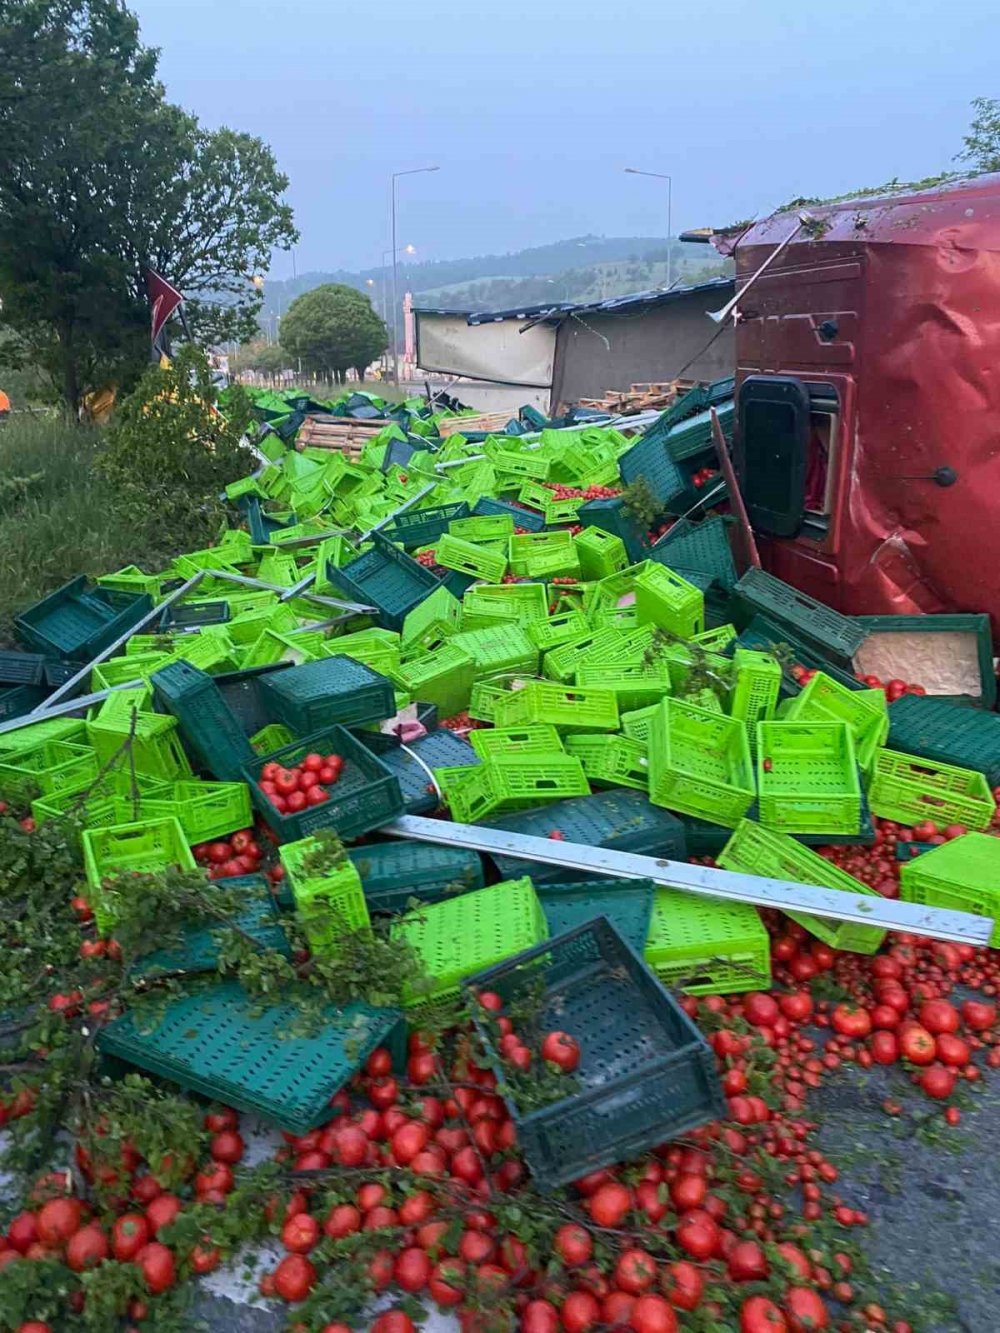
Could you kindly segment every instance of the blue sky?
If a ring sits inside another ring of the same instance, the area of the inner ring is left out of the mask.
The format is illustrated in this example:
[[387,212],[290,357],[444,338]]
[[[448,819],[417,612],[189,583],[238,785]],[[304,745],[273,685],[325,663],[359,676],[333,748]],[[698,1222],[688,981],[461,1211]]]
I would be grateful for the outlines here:
[[[723,0],[684,7],[667,0],[509,0],[459,4],[456,0],[389,0],[363,5],[325,0],[132,0],[148,43],[162,48],[161,71],[170,96],[212,126],[227,124],[269,141],[291,182],[289,195],[302,236],[296,255],[298,270],[378,265],[388,241],[388,178],[391,171],[436,164],[440,171],[400,181],[399,242],[416,245],[418,258],[437,259],[507,251],[581,234],[666,234],[665,183],[622,174],[625,165],[674,175],[674,229],[761,214],[797,195],[834,195],[892,178],[913,179],[951,166],[976,95],[1000,96],[995,0],[845,0],[823,6],[804,0]],[[290,277],[291,258],[277,255],[271,273]]]

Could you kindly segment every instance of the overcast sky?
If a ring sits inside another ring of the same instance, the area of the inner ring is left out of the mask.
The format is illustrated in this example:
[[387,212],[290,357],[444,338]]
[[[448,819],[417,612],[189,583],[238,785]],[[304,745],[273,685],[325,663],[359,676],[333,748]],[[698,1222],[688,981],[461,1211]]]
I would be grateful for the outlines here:
[[[666,234],[666,183],[622,174],[625,166],[669,173],[674,177],[674,230],[761,214],[797,195],[835,195],[892,178],[914,179],[949,167],[968,122],[971,96],[1000,96],[996,0],[842,0],[824,5],[806,0],[726,0],[682,7],[671,0],[472,0],[379,0],[364,4],[326,0],[133,0],[147,43],[162,47],[161,72],[171,97],[213,127],[224,124],[264,137],[291,181],[289,195],[302,236],[296,255],[298,270],[378,265],[388,241],[388,175],[393,171],[438,164],[440,171],[399,181],[399,244],[414,244],[418,258],[439,259],[513,250],[581,234]],[[291,258],[277,255],[271,273],[290,277]]]

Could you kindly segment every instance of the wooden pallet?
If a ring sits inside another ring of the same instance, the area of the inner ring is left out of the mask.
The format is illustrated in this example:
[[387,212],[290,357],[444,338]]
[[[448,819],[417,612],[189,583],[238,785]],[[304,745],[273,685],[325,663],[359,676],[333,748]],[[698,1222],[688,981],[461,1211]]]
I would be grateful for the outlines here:
[[299,431],[296,440],[296,449],[300,451],[307,447],[341,451],[353,461],[359,457],[365,444],[373,439],[385,429],[385,422],[378,423],[357,421],[349,418],[321,418],[307,417]]
[[580,398],[580,405],[608,412],[617,415],[632,415],[651,410],[661,410],[669,406],[680,396],[694,386],[695,380],[678,379],[673,381],[632,383],[628,390],[608,390],[601,398]]
[[509,422],[518,413],[509,411],[503,412],[484,413],[477,416],[466,416],[443,419],[439,426],[439,434],[445,438],[458,433],[473,432],[502,433]]

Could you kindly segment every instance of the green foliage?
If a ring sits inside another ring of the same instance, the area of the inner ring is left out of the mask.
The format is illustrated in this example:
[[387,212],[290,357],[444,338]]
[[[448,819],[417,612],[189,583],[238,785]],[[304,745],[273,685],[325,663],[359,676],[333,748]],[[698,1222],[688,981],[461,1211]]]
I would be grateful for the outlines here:
[[623,489],[622,494],[623,508],[644,530],[648,530],[662,513],[662,508],[645,478],[640,477]]
[[217,526],[225,511],[215,498],[227,483],[246,475],[256,464],[243,439],[252,419],[249,398],[237,387],[228,392],[225,416],[218,412],[206,357],[196,349],[186,345],[167,369],[150,366],[134,393],[124,401],[107,433],[97,464],[100,474],[140,511],[155,505],[165,526],[186,525],[193,513],[213,512]]
[[362,379],[365,368],[388,346],[385,325],[372,308],[370,300],[352,287],[338,284],[328,284],[316,288],[295,300],[282,320],[280,337],[282,346],[289,356],[299,358],[310,369],[334,375],[341,383],[345,382],[347,369],[355,368]]
[[971,104],[975,114],[968,133],[963,140],[965,147],[957,156],[959,160],[969,162],[977,172],[991,172],[1000,171],[1000,99],[976,97]]
[[0,322],[19,336],[2,350],[46,372],[73,414],[87,391],[111,383],[130,385],[149,353],[145,269],[150,264],[187,292],[194,320],[212,337],[222,328],[248,336],[261,300],[248,276],[265,265],[273,247],[286,247],[296,239],[289,208],[278,200],[288,183],[261,141],[227,130],[208,132],[179,108],[167,103],[157,76],[157,53],[141,44],[137,19],[116,0],[0,0],[0,287],[5,295]]

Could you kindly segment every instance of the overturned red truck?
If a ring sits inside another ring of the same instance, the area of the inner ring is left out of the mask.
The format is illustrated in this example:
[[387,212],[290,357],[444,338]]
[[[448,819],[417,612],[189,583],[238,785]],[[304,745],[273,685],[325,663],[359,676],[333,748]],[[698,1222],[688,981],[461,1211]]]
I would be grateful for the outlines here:
[[1000,175],[989,175],[928,189],[812,207],[805,227],[794,209],[777,213],[727,242],[736,259],[738,289],[793,231],[796,235],[740,300],[736,337],[737,459],[745,501],[766,569],[846,614],[990,611],[995,637],[1000,629],[1000,243]]

